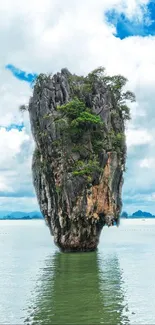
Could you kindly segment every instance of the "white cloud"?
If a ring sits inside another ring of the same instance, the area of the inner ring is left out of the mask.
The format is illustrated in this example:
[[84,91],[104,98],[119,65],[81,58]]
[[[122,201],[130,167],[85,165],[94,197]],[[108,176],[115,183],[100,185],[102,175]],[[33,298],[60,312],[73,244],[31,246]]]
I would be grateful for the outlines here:
[[10,209],[14,201],[15,197],[18,197],[18,205],[20,205],[20,201],[25,203],[25,200],[21,201],[25,196],[30,198],[29,202],[33,201],[31,197],[32,197],[34,192],[32,187],[31,172],[31,157],[33,149],[33,142],[29,135],[27,134],[25,128],[21,131],[14,129],[8,131],[4,128],[0,128],[0,202],[2,202],[2,198],[5,195],[9,197],[5,199],[7,203],[8,201],[8,206]]
[[2,174],[0,177],[0,192],[8,192],[12,191],[12,188],[8,186],[5,178]]
[[21,148],[22,144],[29,141],[30,139],[29,135],[27,134],[26,133],[25,129],[22,131],[18,131],[17,129],[13,129],[7,132],[5,128],[0,128],[0,158],[1,156],[0,163],[0,168],[6,168],[6,166],[11,166],[17,155],[21,152]]
[[7,198],[6,196],[4,197],[0,197],[0,210],[5,211],[23,211],[23,207],[24,209],[24,211],[29,212],[38,210],[38,207],[37,202],[35,197],[26,197],[26,196],[21,198],[17,197],[15,197]]
[[[32,191],[30,164],[33,145],[29,136],[29,128],[28,116],[22,117],[18,110],[19,105],[27,102],[31,92],[29,85],[16,79],[3,67],[9,63],[29,72],[51,72],[59,70],[63,67],[67,67],[73,72],[86,73],[100,65],[105,66],[108,73],[113,74],[121,73],[129,79],[128,87],[137,94],[137,103],[131,106],[133,121],[129,125],[127,133],[127,141],[129,148],[128,163],[132,169],[130,176],[126,175],[125,188],[125,193],[131,191],[132,186],[129,177],[135,180],[137,176],[137,163],[149,155],[148,159],[155,158],[153,153],[155,116],[154,112],[155,102],[154,92],[155,78],[154,68],[155,64],[155,37],[131,37],[123,40],[113,37],[115,28],[107,24],[104,14],[107,9],[114,8],[127,14],[129,18],[133,17],[142,21],[145,11],[143,5],[149,2],[145,0],[64,0],[39,0],[28,0],[24,2],[17,0],[4,0],[0,6],[0,41],[2,45],[0,56],[0,126],[7,126],[12,123],[20,123],[24,117],[26,129],[21,132],[16,131],[8,132],[4,129],[0,129],[0,156],[1,180],[1,192],[11,188],[15,192]],[[143,183],[143,168],[138,169],[138,183],[141,178],[141,187],[146,187]],[[150,177],[146,177],[150,182],[147,187],[155,185]],[[21,206],[26,207],[26,201],[20,198]],[[33,206],[31,200],[29,200],[30,211]],[[9,205],[12,199],[6,199]],[[13,200],[14,208],[17,201]],[[7,172],[2,170],[7,168]]]
[[131,146],[135,146],[147,144],[151,143],[153,141],[153,137],[152,136],[149,132],[148,130],[142,129],[137,130],[135,129],[129,129],[127,132],[127,144],[128,148]]
[[154,192],[148,197],[148,201],[150,201],[155,202],[155,192]]
[[140,167],[143,168],[149,168],[147,169],[151,168],[154,168],[155,166],[155,158],[146,158],[140,161]]

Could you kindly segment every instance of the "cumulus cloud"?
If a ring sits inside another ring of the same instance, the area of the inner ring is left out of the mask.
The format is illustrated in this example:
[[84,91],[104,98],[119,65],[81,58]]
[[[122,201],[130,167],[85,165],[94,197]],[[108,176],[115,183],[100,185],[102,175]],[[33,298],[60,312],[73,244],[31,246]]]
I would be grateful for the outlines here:
[[[18,197],[13,197],[9,198],[5,196],[4,197],[0,197],[0,210],[3,211],[23,211],[28,212],[37,210],[38,212],[38,206],[36,202],[36,198],[34,197],[24,196],[20,198]],[[9,205],[8,203],[9,201]]]
[[[31,175],[31,157],[33,149],[33,141],[27,133],[25,129],[19,130],[17,128],[13,128],[8,131],[6,128],[0,128],[0,158],[1,156],[0,163],[0,204],[3,208],[2,202],[4,201],[4,197],[6,197],[6,201],[10,202],[14,198],[18,198],[19,202],[24,197],[30,198],[34,197],[34,191],[32,186]],[[12,202],[16,202],[14,199]],[[9,203],[9,209],[11,208]]]
[[153,158],[146,158],[140,161],[140,167],[143,168],[149,168],[147,169],[151,168],[154,168],[155,166],[155,159]]
[[152,136],[149,132],[148,130],[144,129],[138,129],[140,130],[134,129],[129,129],[127,132],[127,143],[128,149],[131,145],[132,147],[134,146],[146,144],[151,143],[153,141],[153,137]]
[[[1,206],[12,204],[16,210],[17,201],[21,209],[25,209],[29,203],[29,210],[33,209],[36,203],[32,184],[30,167],[33,144],[30,134],[30,128],[27,114],[22,116],[18,109],[19,105],[27,103],[32,90],[28,83],[22,82],[4,68],[11,62],[13,68],[17,67],[22,70],[13,70],[17,77],[21,76],[20,73],[25,71],[29,72],[23,74],[25,79],[34,70],[36,75],[41,72],[54,72],[66,66],[74,73],[85,74],[98,66],[105,66],[108,74],[122,74],[129,79],[128,88],[136,93],[137,103],[131,105],[132,121],[128,126],[127,133],[128,149],[128,171],[125,177],[124,192],[124,207],[133,210],[142,203],[135,196],[137,191],[141,195],[154,193],[155,180],[149,168],[141,168],[139,164],[144,159],[155,159],[154,131],[155,117],[154,111],[155,101],[154,94],[155,76],[154,72],[155,58],[155,37],[149,35],[145,37],[137,36],[120,39],[113,34],[117,32],[115,24],[107,22],[106,11],[114,9],[123,14],[130,20],[136,17],[141,22],[148,17],[147,8],[149,1],[145,0],[66,0],[43,0],[29,0],[25,2],[6,0],[0,5],[0,39],[2,46],[0,56],[0,121],[2,138],[6,145],[1,147],[0,163],[1,169]],[[20,131],[16,129],[7,130],[11,124],[20,125],[24,122],[25,128]],[[143,200],[143,210],[152,206],[152,201]],[[129,202],[128,197],[133,195],[133,202]],[[14,148],[10,138],[17,142]],[[34,196],[34,201],[25,198]]]
[[0,128],[0,156],[1,158],[0,163],[0,167],[3,168],[7,164],[9,167],[12,163],[11,159],[13,159],[16,155],[20,153],[22,144],[25,142],[29,141],[29,137],[24,130],[21,132],[16,129],[12,129],[9,131],[8,131],[4,128]]

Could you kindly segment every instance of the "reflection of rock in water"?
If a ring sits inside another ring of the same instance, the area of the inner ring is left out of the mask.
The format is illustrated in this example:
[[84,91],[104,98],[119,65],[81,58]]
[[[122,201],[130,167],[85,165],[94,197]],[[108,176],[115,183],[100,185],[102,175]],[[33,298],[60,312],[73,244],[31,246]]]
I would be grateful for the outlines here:
[[[100,271],[99,276],[100,277],[99,282],[100,290],[104,301],[102,306],[106,312],[104,316],[103,320],[105,324],[118,324],[129,324],[129,321],[127,316],[125,315],[128,310],[128,306],[125,304],[124,300],[124,296],[122,286],[122,276],[120,268],[118,259],[116,255],[111,256],[104,259],[104,255],[102,258],[100,256],[99,263],[99,267]],[[116,316],[117,313],[117,318]]]
[[97,253],[85,254],[67,254],[56,253],[54,259],[44,270],[41,286],[39,290],[37,301],[35,302],[36,308],[31,319],[31,324],[110,324],[114,325],[123,324],[128,324],[127,320],[123,315],[123,295],[120,288],[120,283],[121,277],[117,259],[110,259],[107,264],[105,260],[104,269],[100,268]]

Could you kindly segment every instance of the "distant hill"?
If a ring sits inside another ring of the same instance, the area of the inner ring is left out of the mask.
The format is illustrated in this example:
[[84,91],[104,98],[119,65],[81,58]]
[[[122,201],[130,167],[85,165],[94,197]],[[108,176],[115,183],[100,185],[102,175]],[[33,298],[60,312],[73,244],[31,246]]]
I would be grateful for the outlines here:
[[1,211],[0,212],[0,219],[4,216],[12,212],[8,211],[5,211],[7,210],[3,211],[4,210]]
[[[41,212],[37,211],[28,212],[14,211],[16,212],[4,211],[0,211],[0,220],[26,220],[39,219],[43,219]],[[128,213],[124,211],[121,215],[121,218],[126,219],[134,219],[151,218],[155,218],[155,215],[152,215],[151,213],[139,210],[135,212],[131,215],[128,215]]]
[[43,219],[43,217],[41,213],[37,211],[29,212],[25,212],[17,211],[13,212],[5,211],[0,211],[0,220],[24,220],[39,219]]
[[136,217],[140,218],[142,217],[149,218],[155,218],[155,216],[148,212],[144,212],[140,210],[139,210],[131,215],[133,216],[131,217],[135,217],[138,218]]
[[135,212],[131,215],[128,215],[128,213],[124,211],[121,216],[121,218],[130,219],[136,219],[141,218],[139,219],[144,218],[155,218],[155,215],[152,215],[151,213],[139,210]]

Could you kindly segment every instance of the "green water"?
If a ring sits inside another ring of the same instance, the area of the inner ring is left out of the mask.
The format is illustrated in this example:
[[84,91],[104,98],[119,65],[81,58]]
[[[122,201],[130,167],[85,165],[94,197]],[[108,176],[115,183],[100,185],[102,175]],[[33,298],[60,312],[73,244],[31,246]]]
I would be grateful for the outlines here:
[[120,287],[121,277],[117,257],[105,262],[103,275],[100,266],[98,253],[78,254],[66,254],[56,253],[52,260],[47,261],[47,264],[42,277],[42,285],[39,296],[36,303],[37,310],[32,318],[34,325],[38,320],[40,324],[106,324],[128,324],[127,318],[123,316],[122,312],[124,307],[123,298],[123,294]]
[[120,227],[104,228],[98,249],[96,253],[69,254],[62,254],[55,247],[48,230],[43,221],[6,221],[0,223],[0,255],[1,259],[0,268],[0,324],[32,324],[109,324],[113,325],[138,324],[155,324],[155,284],[154,280],[155,270],[155,221],[142,222],[138,221],[124,222]]

